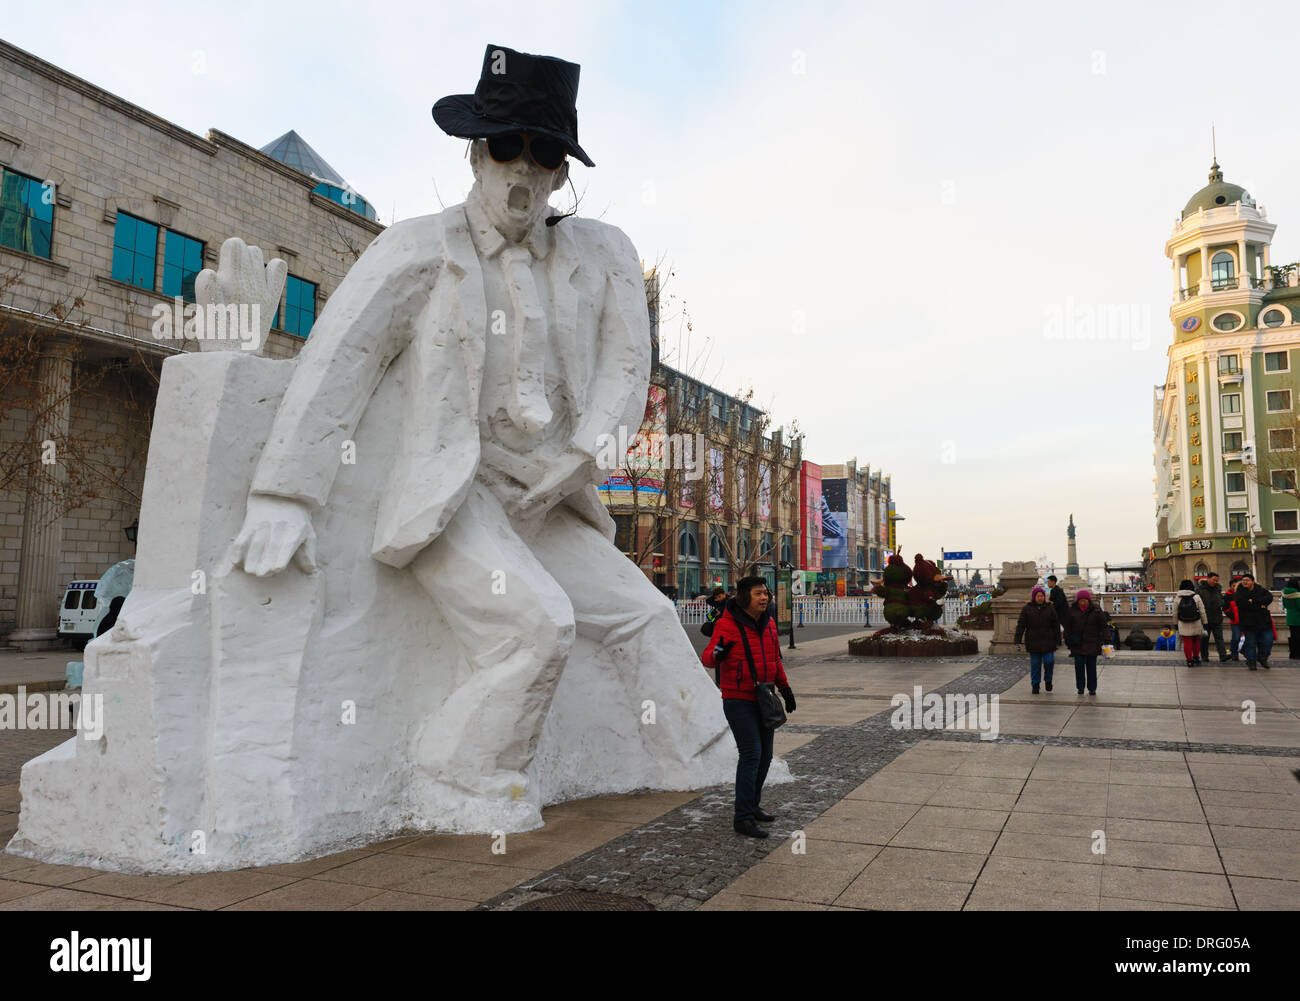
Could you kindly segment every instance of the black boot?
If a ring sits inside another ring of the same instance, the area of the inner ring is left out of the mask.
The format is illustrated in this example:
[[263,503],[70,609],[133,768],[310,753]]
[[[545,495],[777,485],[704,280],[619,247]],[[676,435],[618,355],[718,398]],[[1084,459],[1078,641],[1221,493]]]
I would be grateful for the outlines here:
[[1257,671],[1256,661],[1248,661],[1247,666],[1250,671]]
[[755,838],[768,838],[769,832],[758,827],[756,822],[752,819],[746,819],[742,821],[736,821],[733,825],[733,829],[736,833]]
[[1045,687],[1047,692],[1052,692],[1052,682],[1045,682]]
[[1271,669],[1270,666],[1265,658],[1260,658],[1259,665],[1263,668],[1267,670]]
[[775,816],[767,813],[760,808],[755,810],[755,817],[757,822],[766,823],[770,823],[776,820]]
[[1039,685],[1034,684],[1036,685],[1032,685],[1032,694],[1039,694]]

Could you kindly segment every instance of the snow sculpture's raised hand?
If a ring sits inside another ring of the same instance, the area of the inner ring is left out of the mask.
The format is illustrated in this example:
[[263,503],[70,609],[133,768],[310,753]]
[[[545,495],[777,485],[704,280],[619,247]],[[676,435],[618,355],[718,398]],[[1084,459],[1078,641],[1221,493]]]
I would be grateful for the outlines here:
[[251,495],[243,528],[234,543],[232,554],[234,565],[255,576],[264,577],[280,573],[292,559],[301,572],[312,573],[316,568],[315,535],[308,506],[298,501],[273,496]]
[[227,307],[235,307],[235,316],[239,317],[239,330],[206,330],[199,342],[201,350],[244,350],[261,355],[286,283],[287,263],[277,257],[264,265],[261,248],[248,246],[237,236],[223,242],[220,250],[217,271],[205,268],[195,279],[195,299],[204,316],[211,317],[217,314],[228,317]]

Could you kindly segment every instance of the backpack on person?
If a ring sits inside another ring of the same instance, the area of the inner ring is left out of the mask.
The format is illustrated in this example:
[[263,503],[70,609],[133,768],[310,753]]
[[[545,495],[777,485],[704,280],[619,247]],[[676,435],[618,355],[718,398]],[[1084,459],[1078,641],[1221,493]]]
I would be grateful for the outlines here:
[[1177,612],[1177,617],[1180,622],[1189,622],[1200,621],[1201,615],[1196,603],[1195,597],[1191,595],[1186,595],[1180,599]]

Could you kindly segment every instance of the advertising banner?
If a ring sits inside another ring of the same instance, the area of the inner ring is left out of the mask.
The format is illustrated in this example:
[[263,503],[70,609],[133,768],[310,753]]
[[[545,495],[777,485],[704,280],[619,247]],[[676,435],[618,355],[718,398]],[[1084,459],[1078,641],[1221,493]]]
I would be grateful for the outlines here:
[[836,478],[822,481],[822,567],[829,569],[844,569],[848,567],[847,479]]

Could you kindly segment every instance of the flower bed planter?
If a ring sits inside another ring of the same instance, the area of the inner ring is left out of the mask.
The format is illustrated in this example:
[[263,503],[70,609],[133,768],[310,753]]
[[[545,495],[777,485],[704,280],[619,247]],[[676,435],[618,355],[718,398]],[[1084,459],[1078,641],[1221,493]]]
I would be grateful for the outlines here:
[[947,629],[915,630],[895,631],[887,629],[873,634],[854,638],[848,642],[848,653],[859,656],[890,657],[932,657],[978,654],[978,639],[969,634]]

